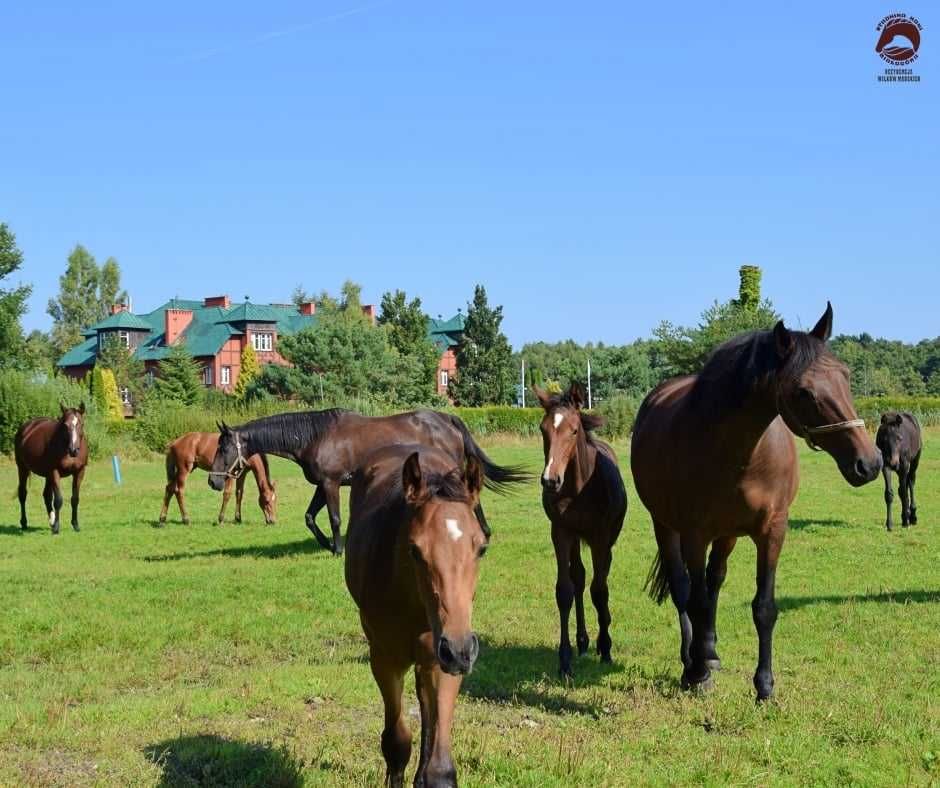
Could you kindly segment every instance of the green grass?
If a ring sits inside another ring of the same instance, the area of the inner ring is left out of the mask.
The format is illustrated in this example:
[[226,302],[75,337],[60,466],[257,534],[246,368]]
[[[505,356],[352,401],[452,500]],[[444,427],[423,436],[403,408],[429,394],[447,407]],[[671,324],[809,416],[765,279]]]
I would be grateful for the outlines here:
[[[462,785],[920,785],[940,782],[940,440],[929,441],[920,472],[920,526],[885,534],[881,482],[854,491],[843,482],[830,458],[802,451],[803,480],[777,577],[780,614],[775,637],[776,702],[757,708],[751,683],[758,648],[750,614],[756,553],[742,540],[733,555],[718,615],[723,666],[712,693],[692,697],[679,691],[678,635],[672,606],[656,607],[640,590],[654,552],[650,520],[629,485],[630,512],[615,553],[611,582],[615,662],[602,667],[593,654],[577,659],[570,687],[557,679],[554,559],[536,485],[514,498],[483,498],[496,536],[481,571],[474,621],[484,648],[458,702],[454,753]],[[385,771],[378,746],[381,702],[367,666],[365,642],[343,580],[342,563],[318,550],[301,521],[311,490],[294,466],[275,460],[281,503],[279,525],[265,528],[251,492],[244,526],[212,526],[219,500],[200,473],[193,477],[188,498],[194,524],[153,527],[162,495],[162,459],[124,464],[124,487],[114,486],[107,463],[95,463],[85,480],[81,534],[68,528],[52,539],[42,510],[40,482],[33,480],[29,508],[33,530],[19,533],[13,465],[0,462],[0,569],[4,603],[0,621],[0,785],[376,785]],[[496,460],[540,465],[540,447],[518,439],[489,445]],[[416,704],[411,687],[406,703],[417,735]]]

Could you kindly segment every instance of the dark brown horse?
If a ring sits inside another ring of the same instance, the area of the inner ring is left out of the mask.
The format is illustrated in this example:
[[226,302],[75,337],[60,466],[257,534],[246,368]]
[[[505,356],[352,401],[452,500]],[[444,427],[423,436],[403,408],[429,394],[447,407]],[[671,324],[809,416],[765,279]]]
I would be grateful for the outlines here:
[[902,526],[917,525],[917,509],[914,490],[922,448],[922,439],[920,425],[911,413],[888,412],[883,414],[876,437],[876,444],[882,453],[885,488],[884,498],[886,505],[886,529],[890,532],[893,528],[891,508],[894,496],[891,486],[891,471],[898,473],[898,484],[902,508]]
[[72,476],[71,525],[75,531],[80,531],[78,513],[80,490],[88,459],[88,448],[83,429],[85,408],[83,401],[77,409],[62,406],[60,419],[38,418],[24,423],[17,431],[14,442],[14,453],[19,475],[18,495],[21,509],[21,528],[25,531],[28,527],[26,508],[28,481],[31,473],[44,477],[46,481],[43,492],[43,497],[53,535],[60,531],[60,512],[63,502],[59,481],[64,477]]
[[581,541],[585,542],[591,550],[594,573],[590,588],[591,598],[598,616],[597,650],[602,661],[611,662],[610,612],[607,580],[612,560],[612,549],[620,533],[627,510],[626,492],[613,449],[590,432],[604,425],[604,418],[581,412],[586,397],[580,384],[574,382],[566,394],[551,396],[535,386],[534,391],[545,411],[541,427],[546,465],[541,478],[543,507],[551,522],[551,534],[557,563],[556,600],[560,617],[559,661],[561,675],[570,676],[572,651],[568,628],[571,606],[575,603],[578,653],[582,655],[588,650],[589,638],[586,628],[583,598],[586,576],[581,557]]
[[850,392],[848,370],[825,346],[832,330],[832,307],[828,309],[810,333],[788,330],[780,320],[773,330],[744,334],[716,348],[700,374],[668,380],[648,394],[637,415],[632,442],[631,462],[637,492],[652,516],[659,551],[648,581],[653,598],[660,602],[670,593],[679,614],[684,688],[708,686],[711,669],[720,665],[716,649],[715,618],[719,592],[726,574],[727,559],[740,536],[750,537],[757,546],[757,590],[751,607],[759,641],[759,657],[754,682],[759,700],[773,694],[772,634],[777,615],[774,591],[776,568],[788,525],[788,511],[798,489],[798,462],[792,432],[833,456],[845,480],[857,487],[873,480],[881,470],[881,458],[855,411]]
[[[237,466],[245,458],[254,453],[267,453],[287,458],[299,464],[307,480],[318,487],[306,512],[306,524],[321,545],[339,555],[343,549],[339,495],[340,486],[347,484],[366,456],[381,446],[409,443],[438,447],[448,452],[456,462],[462,462],[465,457],[474,456],[481,462],[487,488],[503,492],[508,484],[525,481],[530,477],[518,468],[502,467],[493,463],[476,443],[463,422],[455,416],[428,410],[423,410],[383,417],[366,417],[351,411],[332,409],[281,414],[256,420],[235,428],[220,423],[220,441],[208,484],[216,490],[221,490],[225,471]],[[328,510],[332,531],[332,542],[322,533],[316,523],[316,515],[325,504]],[[478,508],[477,514],[484,530],[489,532],[482,509]]]
[[[179,437],[167,447],[166,468],[167,483],[162,507],[159,518],[160,524],[165,523],[170,500],[175,494],[184,525],[190,522],[183,495],[187,477],[196,467],[210,472],[218,448],[219,434],[212,432],[190,432]],[[249,470],[254,474],[259,493],[258,502],[268,525],[276,522],[276,490],[270,472],[266,456],[261,453],[245,458],[245,467],[237,474],[225,475],[222,502],[217,521],[222,524],[231,494],[233,482],[236,489],[236,502],[235,523],[242,522],[241,507],[246,477]]]
[[462,676],[470,672],[479,652],[479,641],[470,624],[480,561],[488,542],[475,513],[483,480],[481,462],[472,454],[458,467],[451,453],[418,445],[391,445],[364,459],[352,480],[345,574],[348,588],[359,609],[362,626],[369,643],[371,669],[384,701],[385,721],[380,745],[387,765],[386,784],[401,787],[413,744],[402,702],[404,675],[413,664],[421,716],[421,747],[414,785],[427,787],[456,786],[456,774],[451,752],[451,727]]

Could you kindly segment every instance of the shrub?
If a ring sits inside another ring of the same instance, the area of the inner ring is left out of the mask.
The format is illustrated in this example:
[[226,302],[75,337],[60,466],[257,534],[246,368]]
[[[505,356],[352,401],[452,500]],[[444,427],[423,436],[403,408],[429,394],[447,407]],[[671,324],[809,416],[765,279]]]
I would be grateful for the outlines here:
[[636,403],[632,398],[618,394],[601,402],[597,410],[608,422],[601,432],[605,435],[614,438],[620,438],[628,436],[632,433],[637,407]]
[[923,427],[940,425],[940,397],[925,397],[856,397],[854,402],[859,417],[864,418],[869,429],[877,429],[881,414],[887,411],[911,412],[918,420]]
[[12,453],[14,439],[17,429],[27,420],[38,417],[58,418],[61,414],[60,405],[75,406],[84,401],[89,412],[88,420],[93,420],[97,413],[84,386],[62,376],[51,377],[44,374],[39,375],[4,369],[0,374],[0,453]]

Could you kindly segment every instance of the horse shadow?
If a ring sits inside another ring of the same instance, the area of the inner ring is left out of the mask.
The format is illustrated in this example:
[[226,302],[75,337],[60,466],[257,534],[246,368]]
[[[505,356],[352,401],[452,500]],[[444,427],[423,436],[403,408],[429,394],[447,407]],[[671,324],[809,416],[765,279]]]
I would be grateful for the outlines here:
[[161,562],[213,557],[243,558],[244,557],[276,559],[299,555],[320,555],[332,557],[330,553],[326,551],[312,538],[266,545],[255,545],[221,548],[209,550],[146,556],[142,560],[149,562]]
[[158,784],[162,788],[179,788],[195,786],[228,786],[290,788],[300,788],[303,784],[303,764],[283,747],[277,748],[261,743],[240,741],[209,734],[204,734],[170,739],[145,748],[143,752],[146,758],[162,770]]
[[803,519],[789,519],[789,529],[797,531],[815,527],[847,527],[848,524],[845,521],[831,518],[807,518]]
[[571,691],[600,684],[605,677],[623,671],[623,666],[617,663],[601,663],[593,651],[573,659],[574,677],[566,681],[558,676],[558,655],[556,649],[541,645],[526,645],[489,642],[481,638],[480,656],[472,672],[463,681],[461,693],[478,700],[532,707],[552,713],[575,713],[596,718],[605,713],[601,701],[595,697],[589,702],[574,698]]
[[13,536],[22,536],[40,531],[35,527],[31,527],[25,531],[18,525],[0,525],[0,535]]
[[776,601],[779,611],[798,609],[811,605],[824,604],[842,604],[850,602],[864,603],[933,604],[940,603],[940,590],[900,590],[861,594],[833,595],[815,595],[796,597],[778,597]]

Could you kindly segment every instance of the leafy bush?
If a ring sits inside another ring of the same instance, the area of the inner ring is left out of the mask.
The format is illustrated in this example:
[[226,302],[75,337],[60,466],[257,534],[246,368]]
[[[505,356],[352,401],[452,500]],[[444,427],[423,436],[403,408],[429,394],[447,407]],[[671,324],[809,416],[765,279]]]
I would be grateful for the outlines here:
[[606,418],[607,423],[601,432],[605,435],[614,438],[621,438],[631,435],[637,409],[637,402],[628,396],[615,396],[601,402],[596,411]]
[[868,427],[875,430],[880,422],[880,415],[887,411],[911,412],[918,420],[922,427],[940,425],[940,397],[928,397],[856,397],[854,401],[859,417],[864,418]]
[[448,410],[462,419],[472,433],[477,436],[490,435],[496,433],[506,433],[524,436],[533,436],[538,434],[543,412],[541,408],[514,408],[506,406],[486,406],[482,407],[457,407]]
[[60,403],[70,406],[77,406],[84,400],[89,411],[89,419],[93,419],[97,414],[86,389],[83,385],[61,376],[55,377],[31,374],[13,370],[2,370],[0,374],[0,453],[12,453],[15,433],[23,423],[31,418],[42,417],[58,418],[61,414]]

